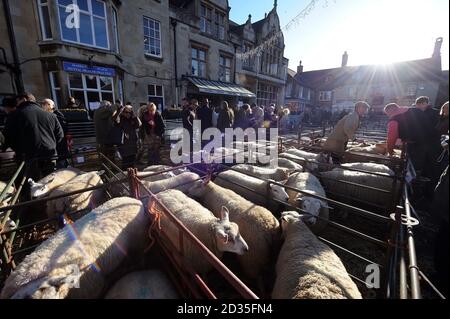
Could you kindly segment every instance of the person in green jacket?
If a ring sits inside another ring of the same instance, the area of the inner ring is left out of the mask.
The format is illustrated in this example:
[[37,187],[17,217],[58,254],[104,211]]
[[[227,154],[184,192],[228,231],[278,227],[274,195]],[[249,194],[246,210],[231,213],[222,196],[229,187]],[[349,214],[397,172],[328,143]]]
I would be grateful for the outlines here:
[[348,141],[355,140],[355,135],[361,123],[361,119],[364,115],[368,113],[370,106],[367,102],[356,102],[354,112],[343,117],[336,125],[333,131],[329,136],[324,144],[323,149],[325,151],[331,153],[333,157],[339,158],[341,154],[345,152],[347,145]]

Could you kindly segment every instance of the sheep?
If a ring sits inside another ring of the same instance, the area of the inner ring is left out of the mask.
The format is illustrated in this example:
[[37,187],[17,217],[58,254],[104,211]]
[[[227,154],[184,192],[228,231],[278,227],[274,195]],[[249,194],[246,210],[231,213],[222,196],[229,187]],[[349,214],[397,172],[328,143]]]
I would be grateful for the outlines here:
[[58,170],[36,182],[35,183],[32,179],[28,179],[28,184],[29,182],[31,188],[30,192],[33,199],[41,198],[47,195],[55,189],[69,182],[79,175],[84,174],[81,170],[74,168],[66,168],[64,169]]
[[[142,184],[150,190],[153,194],[157,194],[163,191],[171,189],[176,189],[191,196],[195,196],[196,192],[203,182],[198,174],[187,172],[174,177],[167,179],[154,182],[142,181]],[[149,195],[141,186],[141,196]]]
[[255,176],[267,179],[271,179],[279,182],[287,180],[289,176],[289,169],[279,167],[275,168],[267,168],[244,164],[234,165],[232,168],[244,173],[248,172]]
[[304,170],[303,166],[302,166],[291,160],[286,158],[279,158],[271,161],[270,166],[271,164],[271,167],[277,166],[278,167],[285,168],[289,169],[290,173],[299,172],[303,172]]
[[138,257],[149,243],[146,239],[150,221],[142,203],[137,200],[129,198],[117,198],[109,201],[94,210],[71,225],[65,227],[43,243],[32,253],[25,258],[10,275],[6,281],[0,296],[2,298],[19,298],[47,299],[80,298],[94,299],[99,298],[106,283],[106,277],[118,268],[120,264],[128,258]]
[[[227,208],[221,208],[221,214],[219,218],[216,218],[211,211],[201,205],[178,190],[170,190],[157,194],[156,198],[186,226],[207,248],[220,259],[224,251],[240,255],[244,255],[248,250],[248,246],[244,239],[240,234],[239,226],[235,223],[230,221]],[[197,247],[192,243],[188,239],[184,240],[183,253],[185,260],[193,269],[199,273],[205,273],[210,270],[212,266],[200,253]],[[178,228],[166,217],[162,217],[161,222],[161,226],[171,243],[180,250]]]
[[319,241],[316,237],[301,220],[300,214],[293,212],[286,212],[282,214],[281,223],[282,232],[285,240],[277,260],[276,269],[276,279],[272,294],[272,299],[361,299],[362,297],[357,287],[348,274],[344,266],[338,256],[326,245]]
[[[173,169],[173,170],[156,175],[144,178],[146,180],[150,182],[161,180],[168,178],[170,178],[184,173],[188,171],[185,169]],[[163,165],[154,165],[156,166],[151,166],[146,168],[141,172],[138,173],[138,177],[150,173],[156,173],[166,171],[172,169],[172,167]]]
[[386,149],[381,147],[377,145],[372,145],[370,146],[365,146],[363,147],[359,146],[351,147],[346,150],[349,152],[357,152],[371,154],[381,155],[385,155],[386,153]]
[[163,271],[155,270],[144,271],[131,273],[125,276],[115,283],[113,287],[106,294],[105,299],[179,299],[179,296],[175,288]]
[[[98,190],[89,191],[74,195],[49,201],[47,202],[46,211],[48,218],[52,218],[75,211],[84,210],[90,208],[92,209],[99,205],[103,200],[104,193],[103,189],[96,189]],[[99,176],[105,172],[101,171],[102,172],[93,172],[87,173],[77,176],[67,183],[60,186],[53,190],[49,195],[50,197],[62,195],[72,192],[81,190],[92,187],[98,186],[103,184],[103,182]],[[70,216],[74,219],[81,217],[80,215]]]
[[[374,166],[373,170],[380,169],[379,173],[387,177],[371,175],[373,174],[346,170],[341,168],[336,168],[328,172],[322,172],[321,175],[323,184],[326,188],[327,192],[331,192],[335,195],[339,196],[340,195],[376,205],[384,207],[392,198],[393,186],[393,179],[389,177],[388,167],[378,168],[378,166]],[[348,182],[384,190],[385,192],[381,192],[354,185],[343,183],[340,181]],[[359,162],[358,165],[352,167],[354,168],[358,167],[365,168],[364,170],[372,170],[370,167],[372,163],[367,163],[362,166]]]
[[293,148],[290,149],[285,152],[287,153],[296,156],[305,160],[305,164],[304,164],[307,169],[311,171],[317,171],[319,167],[318,162],[319,164],[322,160],[321,155],[300,150]]
[[239,230],[248,243],[249,251],[245,255],[237,257],[246,276],[253,279],[261,279],[265,272],[269,268],[275,250],[279,242],[279,222],[270,211],[260,206],[255,205],[251,202],[245,199],[231,190],[219,186],[213,182],[209,182],[205,186],[203,193],[199,198],[200,202],[218,217],[224,205],[228,210],[230,215],[230,219],[239,225]]
[[395,175],[394,171],[387,166],[385,165],[373,163],[346,163],[341,165],[341,166],[346,168],[355,169],[368,172],[382,174],[386,175],[393,176]]
[[[12,229],[16,228],[16,223],[8,217],[3,228],[1,226],[4,220],[4,216],[6,213],[6,211],[2,211],[1,213],[0,211],[0,232],[4,231],[8,231]],[[9,206],[15,191],[14,187],[10,186],[6,191],[6,192],[5,196],[3,200],[0,204],[0,208],[1,207]],[[4,182],[0,181],[0,193],[6,188],[7,184]]]
[[[312,231],[316,233],[319,233],[326,227],[329,216],[329,208],[327,202],[318,199],[305,194],[296,192],[287,188],[286,190],[289,195],[289,203],[293,206],[297,207],[310,214],[305,217]],[[311,173],[306,172],[304,173],[296,173],[290,176],[284,185],[302,190],[315,195],[326,197],[326,194],[319,180]],[[316,219],[317,215],[322,219]]]
[[278,206],[267,200],[273,199],[271,198],[284,202],[288,202],[289,197],[285,190],[282,186],[271,184],[267,181],[262,180],[239,172],[229,170],[219,174],[215,180],[216,184],[234,191],[238,194],[257,205],[263,206],[267,206],[272,209],[274,209]]

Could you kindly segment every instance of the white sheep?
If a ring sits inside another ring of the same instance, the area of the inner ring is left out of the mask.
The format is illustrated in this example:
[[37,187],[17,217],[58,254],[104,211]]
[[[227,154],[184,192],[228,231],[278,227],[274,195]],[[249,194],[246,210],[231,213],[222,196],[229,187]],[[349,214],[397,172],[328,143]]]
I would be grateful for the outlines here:
[[138,177],[150,173],[158,173],[162,172],[163,173],[148,177],[144,178],[146,180],[151,182],[173,177],[181,174],[187,172],[186,168],[180,169],[174,169],[168,172],[164,172],[162,171],[168,171],[166,170],[172,169],[172,167],[163,165],[153,165],[155,166],[150,166],[146,168],[141,172],[138,173]]
[[326,245],[319,241],[316,237],[301,220],[301,216],[295,212],[284,212],[281,219],[283,236],[285,240],[277,260],[276,269],[276,279],[272,294],[272,299],[361,299],[362,297],[357,287],[348,274],[344,266],[338,256]]
[[289,169],[290,173],[299,172],[303,172],[304,170],[303,166],[302,166],[291,160],[286,158],[280,158],[276,159],[273,159],[270,164],[272,168],[273,167],[278,167],[285,168]]
[[387,166],[382,164],[370,163],[346,163],[341,165],[342,166],[346,168],[355,169],[363,171],[381,174],[392,176],[396,175],[395,174],[394,171]]
[[[293,206],[297,207],[310,214],[305,216],[305,219],[313,232],[318,233],[322,231],[326,227],[329,216],[329,208],[327,202],[289,189],[285,189],[289,195],[289,203]],[[290,176],[285,185],[319,196],[326,197],[326,193],[317,177],[310,173],[306,172],[304,173],[296,173]],[[320,216],[320,220],[316,218]]]
[[237,194],[231,190],[221,187],[212,182],[206,184],[200,200],[203,205],[218,216],[224,206],[228,209],[231,220],[239,225],[240,232],[247,242],[250,250],[244,255],[237,257],[240,263],[244,272],[249,278],[256,279],[261,279],[270,266],[275,251],[279,243],[279,223],[272,213],[263,207],[256,205]]
[[[248,251],[248,246],[244,238],[240,235],[239,226],[235,223],[230,221],[227,208],[221,209],[221,213],[220,218],[216,218],[211,211],[201,205],[178,190],[170,190],[157,194],[157,199],[166,207],[214,254],[220,259],[224,251],[242,255]],[[186,262],[193,267],[194,270],[200,273],[205,273],[213,267],[204,257],[193,243],[187,239],[184,239],[183,255]],[[163,215],[161,219],[161,226],[167,236],[174,246],[180,249],[179,234],[178,229],[173,222]]]
[[[373,174],[346,170],[341,168],[336,168],[331,171],[321,173],[322,181],[327,191],[339,196],[340,195],[347,198],[354,199],[384,207],[386,204],[392,200],[393,184],[393,180],[387,172],[389,168],[384,166],[379,173],[387,177],[371,175]],[[381,192],[342,182],[353,183],[379,189],[383,190],[386,192]],[[363,166],[358,166],[367,170],[372,171],[371,163],[367,163]],[[378,169],[376,165],[372,170]]]
[[115,198],[97,208],[71,225],[65,227],[43,243],[22,261],[6,280],[5,285],[1,293],[1,298],[23,298],[44,299],[83,298],[94,299],[99,298],[105,285],[105,278],[118,268],[120,264],[128,258],[139,256],[148,244],[147,232],[150,225],[150,221],[142,203],[137,200],[129,198]]
[[287,180],[289,176],[289,169],[279,167],[275,168],[269,168],[256,166],[245,164],[240,164],[232,167],[232,168],[244,173],[250,173],[255,176],[266,179],[271,179],[278,182]]
[[219,174],[215,180],[216,184],[234,191],[241,196],[257,205],[263,206],[267,206],[274,209],[278,204],[273,204],[269,199],[275,199],[284,202],[288,201],[289,197],[285,190],[282,186],[272,184],[267,181],[234,171],[229,170]]
[[64,168],[56,171],[43,178],[37,182],[35,182],[31,179],[28,179],[31,188],[30,193],[31,193],[31,197],[35,199],[43,197],[47,195],[56,188],[61,186],[69,182],[78,176],[84,173],[80,170],[75,168]]
[[309,170],[312,171],[316,171],[319,167],[318,163],[322,162],[321,161],[321,155],[319,154],[304,151],[293,148],[290,149],[286,151],[286,153],[291,154],[300,158],[306,159],[303,165]]
[[[89,191],[78,194],[49,201],[48,200],[46,210],[48,218],[53,218],[60,215],[90,208],[92,209],[100,205],[104,199],[104,189],[96,189],[98,190]],[[50,197],[62,195],[73,192],[101,185],[104,183],[99,176],[105,172],[101,171],[102,172],[91,172],[80,175],[77,176],[70,181],[54,189],[49,194]],[[74,219],[81,217],[80,215],[72,215],[71,218]]]
[[[1,228],[1,225],[6,214],[6,211],[2,211],[1,213],[0,211],[0,232],[5,231],[5,232],[10,230],[16,228],[16,223],[10,218],[9,218],[5,221],[5,225],[4,228]],[[0,204],[0,207],[5,207],[10,205],[13,196],[15,192],[15,191],[14,187],[10,186],[7,190],[5,196],[3,200]],[[6,188],[7,184],[7,183],[0,181],[0,193]]]
[[[153,194],[157,194],[163,191],[172,189],[176,189],[182,192],[191,196],[196,196],[196,192],[203,183],[199,175],[191,172],[187,172],[181,174],[174,177],[163,180],[153,182],[143,181],[142,182]],[[142,197],[148,195],[144,188],[140,187]]]
[[165,273],[159,270],[147,270],[149,271],[134,272],[125,276],[115,283],[113,287],[106,294],[105,299],[178,299],[179,296],[175,288]]

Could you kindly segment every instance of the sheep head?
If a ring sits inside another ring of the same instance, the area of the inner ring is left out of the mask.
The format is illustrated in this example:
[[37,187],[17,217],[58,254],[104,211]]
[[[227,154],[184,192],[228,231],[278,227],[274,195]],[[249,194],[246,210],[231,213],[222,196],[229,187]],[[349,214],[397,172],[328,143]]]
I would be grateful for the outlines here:
[[31,197],[34,199],[40,198],[45,196],[48,195],[49,191],[48,184],[52,182],[55,178],[54,174],[51,178],[47,179],[47,183],[38,183],[34,182],[31,178],[29,179],[28,180],[31,190],[30,189]]
[[316,198],[310,197],[305,197],[297,199],[297,201],[301,203],[302,210],[303,210],[309,214],[304,216],[304,221],[310,225],[314,225],[316,222],[322,208],[329,208],[323,201]]
[[241,255],[245,254],[249,249],[247,244],[243,238],[240,234],[238,225],[229,221],[229,212],[226,207],[222,207],[221,216],[220,221],[213,226],[213,229],[218,250],[222,252],[229,252]]
[[272,184],[270,184],[271,197],[277,200],[284,202],[288,202],[289,198],[289,196],[284,188],[284,187],[278,185]]
[[297,222],[301,220],[301,216],[298,212],[294,211],[289,211],[291,212],[283,212],[281,215],[281,221],[282,237],[285,238],[288,226],[292,223],[293,223]]
[[30,282],[15,293],[10,299],[62,299],[66,298],[72,288],[80,288],[79,284],[82,273],[77,264],[72,264],[66,266],[63,268],[52,271],[45,276],[36,279]]

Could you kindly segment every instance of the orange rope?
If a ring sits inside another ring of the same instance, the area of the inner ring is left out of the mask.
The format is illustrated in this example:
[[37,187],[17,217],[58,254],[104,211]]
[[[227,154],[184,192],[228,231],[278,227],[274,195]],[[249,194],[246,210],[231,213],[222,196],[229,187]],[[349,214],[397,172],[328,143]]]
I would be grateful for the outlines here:
[[161,220],[162,212],[156,207],[157,203],[156,201],[152,200],[152,198],[151,198],[147,208],[147,210],[150,215],[152,219],[152,222],[149,228],[148,233],[150,241],[150,243],[148,247],[144,250],[144,253],[146,253],[152,248],[155,243],[155,240],[152,234],[152,231],[156,229],[159,231],[162,229],[161,226]]

